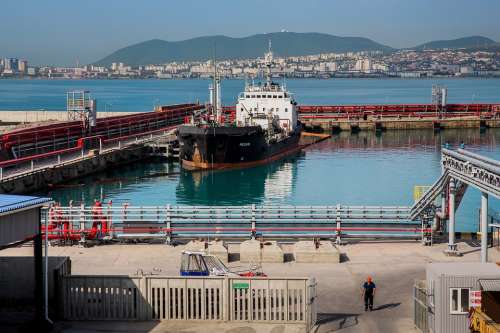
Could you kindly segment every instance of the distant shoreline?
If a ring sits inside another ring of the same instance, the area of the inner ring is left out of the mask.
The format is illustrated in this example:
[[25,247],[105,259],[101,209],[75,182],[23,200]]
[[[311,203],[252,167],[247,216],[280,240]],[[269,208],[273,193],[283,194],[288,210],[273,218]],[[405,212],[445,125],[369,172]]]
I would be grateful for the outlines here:
[[[491,79],[496,80],[500,79],[500,76],[455,76],[451,75],[449,76],[437,76],[415,77],[383,76],[345,76],[323,77],[316,76],[310,77],[286,77],[287,80],[314,80],[357,79],[386,80],[423,80],[446,79],[454,79],[458,80],[467,79]],[[0,77],[0,81],[4,80],[19,81],[179,81],[196,80],[207,81],[212,79],[210,78],[202,78],[198,77],[186,78],[125,78],[62,78],[58,77],[54,78],[42,77]],[[245,78],[223,78],[223,80],[245,80]],[[273,78],[276,80],[284,78],[280,77],[278,78]]]

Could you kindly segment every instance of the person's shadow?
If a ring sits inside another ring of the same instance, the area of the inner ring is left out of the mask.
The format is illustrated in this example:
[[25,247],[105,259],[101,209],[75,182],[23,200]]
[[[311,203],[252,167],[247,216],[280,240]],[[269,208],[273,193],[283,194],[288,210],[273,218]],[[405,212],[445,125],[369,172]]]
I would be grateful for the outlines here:
[[390,303],[378,306],[375,306],[373,309],[373,311],[383,310],[385,309],[398,307],[401,303],[399,302],[397,303]]
[[358,325],[358,318],[359,314],[353,313],[318,313],[316,324],[316,328],[312,331],[316,333],[330,332],[353,326]]

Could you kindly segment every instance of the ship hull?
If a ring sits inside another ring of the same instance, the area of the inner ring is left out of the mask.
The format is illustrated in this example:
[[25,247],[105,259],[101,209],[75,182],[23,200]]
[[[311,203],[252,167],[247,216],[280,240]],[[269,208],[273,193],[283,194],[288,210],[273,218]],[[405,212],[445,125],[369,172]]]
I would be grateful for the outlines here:
[[275,142],[267,143],[265,133],[260,126],[238,127],[209,127],[205,128],[193,126],[180,126],[178,135],[180,146],[180,157],[184,168],[192,170],[201,169],[219,169],[242,168],[251,167],[275,161],[294,153],[300,150],[299,139],[300,141],[301,126],[299,125],[296,130],[287,137]]

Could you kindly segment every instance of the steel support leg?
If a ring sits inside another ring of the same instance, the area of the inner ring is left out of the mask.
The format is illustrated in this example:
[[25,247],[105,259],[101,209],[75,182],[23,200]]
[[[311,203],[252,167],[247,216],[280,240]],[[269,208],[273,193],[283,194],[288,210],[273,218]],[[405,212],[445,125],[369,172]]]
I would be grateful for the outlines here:
[[452,255],[458,255],[457,246],[455,242],[455,180],[450,178],[449,185],[449,201],[448,199],[449,205],[449,223],[448,227],[449,233],[449,238],[448,247],[445,254]]
[[481,262],[485,264],[488,260],[488,255],[487,251],[488,243],[488,194],[482,191],[481,204],[481,215],[480,220],[481,228]]

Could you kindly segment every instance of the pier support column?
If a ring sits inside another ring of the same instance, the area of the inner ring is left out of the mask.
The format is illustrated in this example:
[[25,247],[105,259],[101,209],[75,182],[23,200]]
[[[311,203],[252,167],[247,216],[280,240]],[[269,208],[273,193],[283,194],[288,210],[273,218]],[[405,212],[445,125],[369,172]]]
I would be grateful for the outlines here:
[[481,231],[481,262],[485,264],[488,260],[488,255],[487,251],[488,243],[488,194],[482,191],[481,204],[480,229]]
[[448,202],[449,206],[449,213],[448,211],[449,219],[448,227],[449,233],[449,238],[448,247],[445,253],[451,256],[455,256],[459,255],[457,249],[457,245],[455,242],[455,189],[456,191],[455,185],[455,181],[452,177],[449,182],[449,197]]
[[447,198],[446,187],[442,190],[441,197],[441,210],[442,216],[441,214],[441,219],[446,219],[446,210]]

